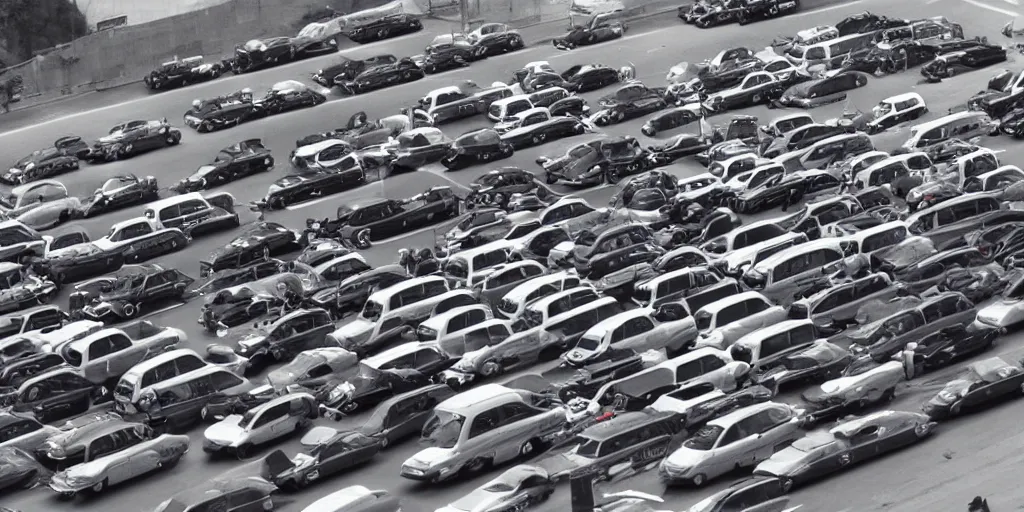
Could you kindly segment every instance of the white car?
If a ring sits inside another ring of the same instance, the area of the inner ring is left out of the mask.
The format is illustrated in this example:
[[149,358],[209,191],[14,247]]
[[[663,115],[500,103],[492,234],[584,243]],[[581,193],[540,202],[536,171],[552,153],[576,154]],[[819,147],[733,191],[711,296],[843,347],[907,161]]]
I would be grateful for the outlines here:
[[318,417],[319,411],[316,400],[313,396],[306,393],[293,393],[273,399],[248,411],[243,415],[232,414],[205,430],[203,448],[206,453],[233,452],[240,459],[247,457],[255,446],[262,445],[305,428],[314,419]]

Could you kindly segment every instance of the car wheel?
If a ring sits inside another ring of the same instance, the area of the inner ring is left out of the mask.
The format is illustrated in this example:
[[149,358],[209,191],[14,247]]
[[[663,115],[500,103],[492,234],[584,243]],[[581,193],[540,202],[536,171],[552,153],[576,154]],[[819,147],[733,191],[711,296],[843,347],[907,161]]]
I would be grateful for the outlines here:
[[783,494],[787,494],[792,490],[794,482],[791,478],[781,478],[780,483],[781,489]]
[[385,436],[380,439],[379,445],[381,450],[387,449],[389,447],[390,443],[389,439]]
[[123,146],[119,152],[120,154],[119,156],[125,157],[129,156],[133,152],[134,148],[132,144],[130,143],[124,146]]
[[480,160],[484,162],[488,162],[491,158],[491,153],[487,152],[484,153],[480,155]]
[[95,493],[99,493],[103,491],[107,487],[108,481],[106,478],[90,488],[91,492]]
[[503,370],[502,366],[497,362],[492,360],[484,363],[481,368],[481,374],[485,377],[493,377],[501,374]]
[[586,127],[581,123],[579,123],[575,126],[574,131],[576,135],[581,135],[585,133],[586,131]]
[[524,457],[528,457],[534,453],[539,447],[539,443],[536,439],[531,439],[524,443],[521,447],[519,451],[520,456]]
[[475,474],[480,472],[488,465],[488,461],[483,458],[474,458],[468,462],[462,469],[467,475],[471,474]]
[[533,136],[532,137],[532,143],[536,145],[542,144],[541,143],[545,140],[546,136],[546,135],[542,133],[541,134],[537,134]]
[[653,127],[646,126],[642,127],[641,132],[645,135],[649,137],[653,137],[656,135],[656,131]]
[[696,487],[700,487],[704,485],[707,481],[707,476],[701,473],[699,473],[691,479],[691,483]]
[[124,318],[129,319],[133,318],[137,315],[139,311],[139,306],[130,303],[123,306],[122,311]]
[[237,447],[235,451],[236,456],[239,460],[243,460],[247,458],[251,452],[252,448],[251,444],[246,443]]
[[347,414],[350,414],[358,410],[359,404],[353,401],[349,401],[341,407],[341,411]]
[[369,228],[364,228],[356,233],[353,238],[354,243],[358,249],[368,249],[372,246],[371,233]]
[[951,407],[949,412],[950,416],[958,416],[961,411],[962,405],[959,401]]
[[206,133],[212,131],[212,127],[210,123],[205,121],[201,123],[197,129],[198,132],[202,133]]

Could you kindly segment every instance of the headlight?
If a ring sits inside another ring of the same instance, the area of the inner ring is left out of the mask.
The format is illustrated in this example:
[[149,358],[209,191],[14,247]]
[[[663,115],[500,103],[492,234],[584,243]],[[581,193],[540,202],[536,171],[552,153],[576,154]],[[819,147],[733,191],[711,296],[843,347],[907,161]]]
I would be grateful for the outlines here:
[[947,391],[940,391],[937,396],[941,400],[947,402],[952,402],[957,400],[957,396],[954,394]]
[[98,477],[97,475],[87,475],[80,475],[68,476],[66,479],[68,484],[75,487],[92,485],[96,481]]
[[420,476],[424,475],[424,471],[419,469],[407,467],[405,469],[406,473],[413,475]]
[[333,388],[329,394],[328,401],[332,402],[346,398],[350,399],[354,393],[355,389],[353,385],[347,381]]
[[29,163],[25,168],[26,171],[29,170],[33,169],[35,167],[35,163]]

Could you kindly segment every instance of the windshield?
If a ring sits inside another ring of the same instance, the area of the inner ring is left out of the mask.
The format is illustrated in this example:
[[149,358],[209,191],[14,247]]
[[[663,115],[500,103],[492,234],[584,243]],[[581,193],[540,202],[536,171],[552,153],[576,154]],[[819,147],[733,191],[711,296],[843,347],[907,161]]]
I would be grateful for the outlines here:
[[20,269],[15,269],[15,270],[6,274],[3,278],[7,285],[7,288],[11,288],[23,282],[23,277]]
[[595,351],[600,347],[601,341],[601,336],[596,335],[588,333],[583,336],[577,344],[577,348],[584,350],[591,351]]
[[375,321],[379,319],[383,311],[383,306],[375,301],[367,300],[361,313],[362,318],[371,321]]
[[455,278],[464,279],[468,278],[468,262],[463,258],[457,257],[448,261],[445,267],[445,273],[450,276]]
[[134,393],[135,385],[134,387],[135,381],[134,377],[130,379],[127,375],[121,378],[117,384],[113,392],[115,397],[127,400],[131,400]]
[[795,46],[786,51],[786,54],[796,59],[803,59],[805,51],[805,47]]
[[426,422],[422,432],[422,438],[429,441],[435,447],[450,449],[455,447],[459,439],[465,420],[463,416],[442,410],[435,410],[434,415]]
[[543,313],[532,308],[528,308],[523,314],[522,319],[528,328],[540,326],[543,322],[544,318]]
[[723,427],[716,425],[706,425],[696,432],[693,437],[684,442],[683,446],[690,449],[705,451],[712,449],[718,439],[724,431]]
[[577,437],[578,444],[574,451],[577,455],[594,458],[598,456],[600,446],[600,442],[596,440],[583,437]]
[[892,110],[892,105],[886,102],[880,102],[874,109],[877,116],[881,116],[890,113]]
[[145,276],[126,276],[118,279],[113,288],[116,291],[127,291],[138,286],[141,286]]
[[493,493],[501,493],[510,492],[516,489],[514,487],[506,483],[500,482],[489,485],[482,490]]
[[602,147],[602,152],[605,157],[606,158],[614,160],[628,158],[636,156],[642,151],[641,147],[636,144],[625,142],[621,143],[607,144]]
[[699,310],[694,316],[695,322],[697,329],[701,331],[705,331],[711,328],[713,317],[712,313],[705,310]]

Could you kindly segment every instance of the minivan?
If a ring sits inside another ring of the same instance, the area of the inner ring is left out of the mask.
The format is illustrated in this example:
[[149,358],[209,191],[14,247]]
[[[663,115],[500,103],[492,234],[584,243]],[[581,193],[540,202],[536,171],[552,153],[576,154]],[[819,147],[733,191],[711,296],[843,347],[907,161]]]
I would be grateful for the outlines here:
[[908,230],[912,235],[929,237],[938,247],[971,231],[1004,223],[1024,221],[1024,211],[1006,208],[990,193],[983,192],[962,195],[916,212],[906,219]]
[[495,271],[476,284],[473,289],[479,300],[492,305],[500,301],[505,294],[513,289],[518,285],[547,273],[547,267],[533,260],[524,260],[497,267]]
[[[142,390],[137,401],[131,404],[132,408],[139,411],[145,422],[156,432],[165,432],[180,431],[198,422],[201,418],[201,412],[213,396],[239,396],[253,389],[254,385],[249,381],[227,370],[214,366],[206,367],[159,382]],[[133,414],[124,418],[131,422]]]
[[793,247],[806,243],[810,240],[806,234],[796,231],[784,232],[780,235],[739,249],[732,250],[714,262],[714,268],[723,275],[739,279],[747,269],[754,266],[775,254]]
[[371,294],[361,311],[353,321],[328,334],[327,338],[338,346],[358,348],[363,352],[371,352],[397,340],[429,316],[440,299],[449,289],[447,281],[441,276],[425,276],[410,279]]
[[727,233],[709,240],[700,246],[701,251],[711,255],[725,255],[735,250],[773,239],[786,233],[786,229],[780,226],[777,219],[767,219],[737,227]]
[[874,273],[846,283],[841,283],[794,302],[789,309],[789,319],[808,319],[814,322],[817,327],[842,328],[854,323],[858,313],[864,305],[872,301],[888,302],[902,293],[900,286],[895,286],[887,273]]
[[508,320],[513,320],[519,317],[529,304],[544,297],[579,286],[581,282],[578,276],[570,272],[559,272],[545,275],[534,278],[520,284],[505,294],[496,306],[496,314]]
[[799,162],[803,169],[815,169],[824,168],[833,163],[849,157],[875,150],[872,140],[866,133],[858,132],[839,135],[820,141],[809,147],[805,153],[800,158]]
[[502,239],[477,247],[460,252],[454,255],[446,261],[443,267],[443,272],[453,287],[466,287],[471,288],[478,284],[499,266],[508,262],[510,252],[514,245],[511,241]]
[[966,141],[984,135],[993,135],[998,134],[998,125],[987,113],[975,111],[963,111],[910,127],[911,135],[901,148],[907,151],[924,151],[936,145],[955,139]]
[[777,298],[787,306],[796,294],[810,286],[822,278],[825,267],[836,264],[853,253],[848,253],[853,244],[840,239],[828,238],[805,243],[780,252],[755,265],[743,274],[742,281],[753,290],[757,290],[769,297]]
[[719,276],[706,267],[688,267],[666,273],[638,283],[634,285],[633,300],[642,307],[650,307],[655,308],[666,302],[672,301],[686,296],[716,284],[721,280]]
[[489,307],[479,304],[475,305],[459,307],[442,314],[423,321],[416,330],[417,339],[422,343],[437,343],[448,353],[458,352],[459,348],[455,347],[452,352],[448,352],[448,340],[455,337],[463,330],[473,327],[486,320],[492,319],[493,315]]
[[[500,99],[493,102],[488,109],[487,116],[490,120],[496,123],[503,123],[517,114],[530,110],[536,107],[532,102],[529,95],[522,94]],[[497,130],[501,133],[500,129]]]
[[892,192],[898,197],[905,197],[909,191],[923,182],[925,177],[934,167],[930,158],[924,152],[914,152],[889,157],[875,163],[857,173],[854,178],[854,186],[860,190],[871,187],[888,185]]
[[786,50],[785,57],[796,66],[805,66],[824,65],[828,68],[838,67],[848,54],[867,47],[873,43],[874,33],[857,33],[806,46],[798,45]]
[[786,311],[781,307],[774,305],[763,294],[753,291],[748,291],[716,301],[703,307],[692,315],[700,335],[696,341],[696,347],[710,347],[725,349],[744,335],[758,329],[786,320]]
[[115,409],[122,409],[118,412],[124,412],[124,406],[135,403],[143,389],[163,381],[206,367],[209,364],[194,351],[190,349],[177,349],[163,353],[136,365],[127,371],[120,379],[114,389]]
[[739,339],[730,347],[729,351],[734,360],[750,363],[752,373],[757,373],[760,367],[771,366],[773,362],[789,354],[806,348],[822,337],[810,319],[802,320],[787,320],[752,332]]
[[580,306],[597,300],[601,297],[594,288],[589,286],[579,286],[538,299],[528,305],[513,325],[513,329],[518,332],[541,326],[549,319]]

